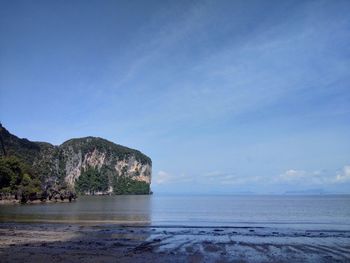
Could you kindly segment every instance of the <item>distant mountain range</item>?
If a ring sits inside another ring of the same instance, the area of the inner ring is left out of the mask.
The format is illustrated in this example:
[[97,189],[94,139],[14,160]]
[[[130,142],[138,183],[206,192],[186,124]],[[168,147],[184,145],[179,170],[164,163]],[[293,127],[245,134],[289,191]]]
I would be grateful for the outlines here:
[[325,190],[321,189],[306,189],[304,190],[294,190],[286,191],[285,194],[296,195],[311,195],[315,194],[316,195],[323,194],[327,194],[327,192]]

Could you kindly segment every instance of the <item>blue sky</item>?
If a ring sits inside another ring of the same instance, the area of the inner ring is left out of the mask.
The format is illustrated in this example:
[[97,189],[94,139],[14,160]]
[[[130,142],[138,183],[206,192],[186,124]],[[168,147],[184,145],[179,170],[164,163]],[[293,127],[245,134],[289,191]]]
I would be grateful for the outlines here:
[[72,137],[99,136],[120,144],[139,149],[153,159],[153,189],[155,193],[237,193],[241,192],[278,193],[297,190],[320,189],[329,192],[350,193],[350,1],[106,1],[11,1],[1,0],[0,6],[0,121],[13,133],[21,137],[59,144]]

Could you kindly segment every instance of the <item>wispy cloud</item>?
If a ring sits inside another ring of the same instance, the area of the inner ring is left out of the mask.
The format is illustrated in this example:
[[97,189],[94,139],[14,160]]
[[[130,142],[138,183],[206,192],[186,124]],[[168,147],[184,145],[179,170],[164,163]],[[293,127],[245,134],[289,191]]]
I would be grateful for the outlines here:
[[[249,34],[237,25],[237,34],[242,34],[241,38],[232,37],[232,45],[224,45],[219,49],[214,39],[215,33],[212,28],[205,34],[199,34],[206,31],[206,27],[212,18],[211,6],[207,4],[194,5],[177,20],[162,25],[156,34],[149,36],[143,35],[139,42],[143,43],[131,55],[130,63],[124,75],[111,85],[112,89],[118,86],[128,91],[127,100],[136,99],[142,121],[129,122],[130,129],[141,127],[148,129],[149,124],[159,132],[176,129],[179,123],[191,126],[228,117],[232,118],[253,112],[258,112],[285,100],[292,100],[311,88],[315,97],[325,91],[332,92],[327,88],[337,80],[347,76],[347,69],[350,65],[348,61],[334,58],[334,54],[328,52],[334,43],[334,38],[342,40],[346,21],[343,17],[335,21],[323,20],[320,13],[307,13],[314,8],[321,8],[319,3],[301,5],[300,11],[292,12],[284,23],[266,23],[254,30],[254,34]],[[198,56],[191,55],[196,48],[191,46],[202,40],[205,44],[198,47]],[[120,101],[120,93],[112,94],[109,99]],[[319,103],[307,107],[322,107]],[[154,75],[154,71],[158,72],[156,77],[148,78]],[[145,99],[139,101],[140,95]],[[314,67],[316,61],[318,66]]]

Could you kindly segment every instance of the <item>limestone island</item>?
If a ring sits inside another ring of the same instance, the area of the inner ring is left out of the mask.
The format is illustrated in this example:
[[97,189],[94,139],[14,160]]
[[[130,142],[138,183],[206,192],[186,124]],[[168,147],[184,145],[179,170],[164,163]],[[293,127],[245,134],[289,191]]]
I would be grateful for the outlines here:
[[137,150],[122,146],[98,137],[88,137],[71,139],[58,146],[45,142],[35,142],[19,138],[11,133],[0,124],[0,203],[15,203],[59,201],[72,201],[79,195],[103,195],[144,194],[152,194],[150,189],[152,170],[152,162],[150,158]]

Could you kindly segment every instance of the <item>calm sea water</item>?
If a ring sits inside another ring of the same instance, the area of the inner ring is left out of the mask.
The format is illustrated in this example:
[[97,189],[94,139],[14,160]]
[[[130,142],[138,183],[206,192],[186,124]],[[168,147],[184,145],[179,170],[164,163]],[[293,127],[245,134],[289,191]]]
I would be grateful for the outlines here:
[[58,203],[23,205],[0,205],[0,222],[6,222],[20,221],[41,222],[97,223],[118,224],[125,224],[191,226],[280,226],[287,226],[329,229],[343,229],[350,230],[350,195],[289,196],[246,195],[204,196],[177,196],[154,195],[150,196],[92,196],[81,197],[74,203]]

